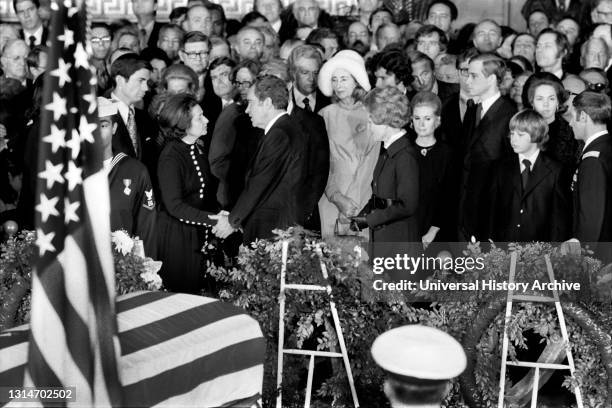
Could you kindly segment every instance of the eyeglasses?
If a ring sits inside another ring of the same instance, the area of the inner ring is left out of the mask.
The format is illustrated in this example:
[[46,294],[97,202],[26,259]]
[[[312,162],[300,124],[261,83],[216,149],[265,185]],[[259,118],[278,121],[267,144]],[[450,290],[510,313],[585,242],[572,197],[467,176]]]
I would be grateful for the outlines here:
[[111,40],[111,37],[109,36],[105,36],[107,37],[92,37],[91,40],[92,45],[101,45],[102,43],[109,44],[110,44]]
[[252,86],[253,82],[249,81],[235,81],[234,84],[240,88],[249,88]]
[[182,51],[188,58],[193,59],[200,59],[209,55],[209,51],[204,51],[188,52],[184,50]]
[[605,90],[606,88],[606,84],[602,83],[587,83],[587,88],[592,91],[597,92],[601,92]]

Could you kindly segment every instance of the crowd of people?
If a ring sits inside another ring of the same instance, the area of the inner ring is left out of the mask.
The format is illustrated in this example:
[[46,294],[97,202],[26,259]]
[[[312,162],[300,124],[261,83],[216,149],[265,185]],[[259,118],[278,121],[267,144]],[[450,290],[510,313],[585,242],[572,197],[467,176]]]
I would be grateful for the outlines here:
[[[523,11],[529,30],[520,33],[489,19],[453,27],[459,11],[451,0],[413,1],[410,9],[390,10],[377,0],[359,0],[353,15],[333,16],[321,9],[315,0],[296,0],[284,9],[280,0],[253,0],[253,10],[238,20],[226,19],[223,7],[205,0],[189,0],[187,6],[174,8],[167,22],[156,21],[157,0],[132,0],[135,21],[93,22],[90,35],[91,63],[96,68],[100,124],[111,193],[111,229],[124,229],[143,240],[146,254],[163,262],[162,275],[167,289],[192,293],[200,291],[204,244],[214,242],[228,256],[236,256],[238,245],[273,236],[272,230],[299,224],[323,236],[359,235],[374,242],[419,242],[424,250],[444,241],[549,241],[612,242],[612,140],[607,131],[611,118],[609,75],[612,70],[612,0],[526,1]],[[48,61],[49,30],[41,17],[39,0],[12,0],[20,25],[0,24],[1,75],[0,142],[0,219],[16,221],[20,228],[33,228],[36,211],[37,153],[42,87]],[[612,261],[609,248],[599,254]]]

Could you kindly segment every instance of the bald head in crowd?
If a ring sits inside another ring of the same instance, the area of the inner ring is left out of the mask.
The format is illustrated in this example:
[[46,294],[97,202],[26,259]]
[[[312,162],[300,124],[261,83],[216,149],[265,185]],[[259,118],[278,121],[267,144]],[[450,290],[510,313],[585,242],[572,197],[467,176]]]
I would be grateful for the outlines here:
[[263,54],[264,48],[265,38],[262,32],[258,28],[247,26],[240,30],[237,35],[237,42],[235,46],[240,60],[251,59],[259,62]]
[[183,24],[185,31],[199,31],[208,36],[210,36],[212,27],[212,17],[210,12],[205,6],[200,4],[197,4],[190,7],[186,15],[186,18]]
[[501,28],[495,21],[487,19],[476,25],[473,32],[473,43],[476,49],[482,53],[495,52],[502,42],[502,35]]
[[320,12],[320,9],[317,0],[296,0],[293,4],[293,13],[300,27],[308,27],[315,28],[317,24]]

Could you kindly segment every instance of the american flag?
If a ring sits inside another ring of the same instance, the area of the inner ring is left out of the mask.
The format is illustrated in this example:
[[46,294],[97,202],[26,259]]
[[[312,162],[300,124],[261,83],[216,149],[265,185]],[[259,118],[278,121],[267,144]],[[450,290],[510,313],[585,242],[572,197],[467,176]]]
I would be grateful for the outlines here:
[[32,298],[28,363],[23,385],[38,387],[76,387],[76,405],[92,407],[121,405],[121,391],[117,361],[120,354],[115,309],[114,271],[110,239],[110,207],[107,177],[103,169],[102,144],[98,130],[95,92],[96,76],[88,61],[88,48],[86,38],[88,20],[84,0],[52,0],[52,12],[50,50],[41,107],[36,216],[36,226],[38,255],[32,278]]

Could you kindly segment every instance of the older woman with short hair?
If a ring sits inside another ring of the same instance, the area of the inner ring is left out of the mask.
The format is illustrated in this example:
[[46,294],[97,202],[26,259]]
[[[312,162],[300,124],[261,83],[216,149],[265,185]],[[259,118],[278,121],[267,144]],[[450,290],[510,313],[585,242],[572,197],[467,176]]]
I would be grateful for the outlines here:
[[364,103],[368,118],[368,127],[374,141],[383,143],[383,151],[378,158],[371,183],[372,189],[372,197],[368,204],[357,217],[352,217],[352,229],[370,227],[372,242],[417,242],[421,240],[417,215],[419,199],[419,168],[416,151],[405,136],[406,132],[403,128],[410,120],[410,110],[408,98],[396,87],[376,88],[365,96]]
[[[330,152],[330,170],[325,193],[318,202],[321,220],[321,233],[324,238],[338,234],[343,235],[349,231],[349,217],[354,216],[365,206],[371,195],[371,177],[379,153],[380,143],[373,139],[368,131],[367,112],[362,102],[363,96],[371,89],[363,58],[353,50],[344,50],[339,52],[322,66],[318,78],[318,87],[324,95],[332,98],[332,103],[319,111],[324,120],[329,138]],[[364,237],[368,236],[368,232],[363,232]]]

